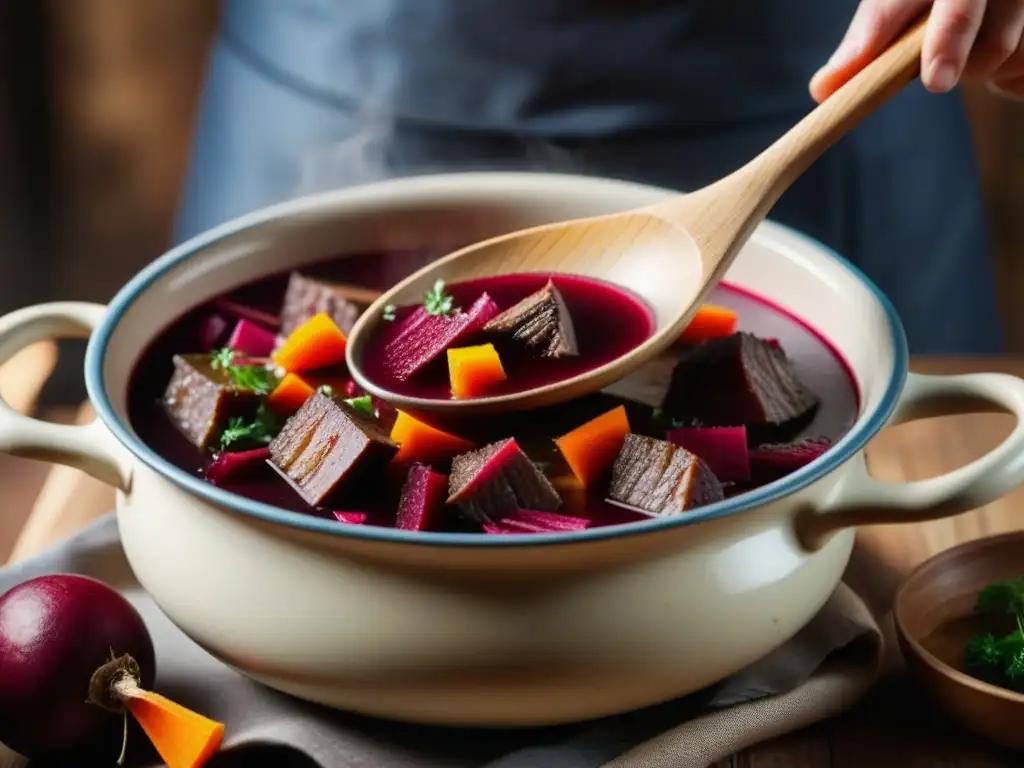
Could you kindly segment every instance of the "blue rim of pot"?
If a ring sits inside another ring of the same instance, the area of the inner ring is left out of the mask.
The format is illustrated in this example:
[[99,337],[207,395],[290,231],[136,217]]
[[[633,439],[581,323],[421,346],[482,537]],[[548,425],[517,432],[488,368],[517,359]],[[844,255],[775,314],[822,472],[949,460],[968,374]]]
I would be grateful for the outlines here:
[[219,488],[169,462],[137,438],[116,414],[103,382],[103,371],[108,344],[123,314],[144,291],[172,268],[204,249],[253,226],[275,218],[302,201],[294,201],[245,215],[182,243],[145,267],[116,294],[88,343],[85,362],[86,391],[100,419],[122,445],[147,466],[190,493],[210,503],[259,520],[299,530],[385,543],[456,547],[531,547],[590,542],[650,533],[707,522],[764,506],[801,490],[831,473],[867,444],[887,422],[895,408],[906,379],[909,361],[908,345],[902,324],[890,300],[859,268],[816,239],[772,220],[772,225],[832,257],[869,289],[885,312],[893,351],[893,368],[877,408],[820,457],[800,469],[772,483],[676,517],[659,518],[571,532],[543,533],[520,536],[489,536],[476,533],[450,533],[406,531],[375,526],[353,526],[259,502]]

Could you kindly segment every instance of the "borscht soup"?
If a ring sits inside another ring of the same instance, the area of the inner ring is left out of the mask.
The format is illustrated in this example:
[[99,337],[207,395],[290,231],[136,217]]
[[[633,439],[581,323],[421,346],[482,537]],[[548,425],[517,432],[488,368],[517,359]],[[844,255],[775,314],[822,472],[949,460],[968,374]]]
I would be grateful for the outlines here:
[[[345,369],[346,334],[380,291],[429,261],[429,254],[388,253],[348,256],[254,282],[188,311],[160,333],[140,358],[130,382],[129,417],[138,438],[170,462],[198,478],[241,496],[348,525],[384,526],[414,531],[516,535],[572,531],[687,513],[777,480],[815,460],[851,427],[859,410],[856,388],[844,362],[824,339],[789,314],[735,287],[719,285],[668,353],[602,392],[539,410],[475,421],[471,431],[428,424],[361,391]],[[434,285],[417,305],[390,308],[363,356],[367,377],[394,392],[432,398],[470,398],[525,390],[584,372],[609,362],[650,338],[654,325],[649,309],[636,296],[600,281],[565,274],[526,274]]]

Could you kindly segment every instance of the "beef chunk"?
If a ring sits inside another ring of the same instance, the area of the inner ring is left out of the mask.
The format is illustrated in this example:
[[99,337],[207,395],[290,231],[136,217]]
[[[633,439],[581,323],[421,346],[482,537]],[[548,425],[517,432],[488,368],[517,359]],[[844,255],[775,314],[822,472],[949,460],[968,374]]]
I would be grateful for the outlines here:
[[495,522],[519,509],[555,512],[561,504],[561,498],[549,480],[521,450],[515,440],[510,438],[455,457],[452,462],[451,474],[449,478],[449,504],[457,504],[464,515],[479,522]]
[[279,336],[286,337],[296,329],[317,314],[326,313],[346,335],[351,329],[362,312],[375,298],[375,293],[350,286],[339,285],[307,277],[297,272],[291,272],[281,311]]
[[484,327],[485,332],[506,338],[544,357],[559,358],[579,355],[573,322],[562,296],[550,279],[546,286],[490,320]]
[[175,355],[173,359],[174,371],[164,393],[163,402],[166,411],[172,422],[189,441],[200,449],[204,449],[219,435],[227,421],[235,417],[252,418],[261,402],[261,393],[239,384],[225,367],[214,367],[212,357],[204,354],[191,355]]
[[659,439],[629,434],[613,466],[609,496],[612,500],[626,504],[656,516],[673,516],[694,508],[715,502],[724,498],[722,485],[708,467],[699,457],[680,447]]
[[384,466],[397,452],[397,447],[374,418],[318,391],[285,424],[282,430],[269,446],[271,465],[287,479],[310,506],[319,506],[332,499],[351,478]]
[[442,355],[448,348],[459,346],[480,331],[487,322],[498,313],[497,306],[487,293],[483,293],[466,311],[460,310],[448,315],[429,314],[423,306],[418,307],[399,323],[394,335],[384,347],[384,365],[392,376],[401,381],[407,380]]
[[798,379],[791,363],[782,349],[746,332],[740,332],[730,336],[704,342],[681,360],[674,370],[669,388],[662,405],[662,410],[675,419],[698,426],[779,426],[811,415],[818,404],[817,398],[806,390]]

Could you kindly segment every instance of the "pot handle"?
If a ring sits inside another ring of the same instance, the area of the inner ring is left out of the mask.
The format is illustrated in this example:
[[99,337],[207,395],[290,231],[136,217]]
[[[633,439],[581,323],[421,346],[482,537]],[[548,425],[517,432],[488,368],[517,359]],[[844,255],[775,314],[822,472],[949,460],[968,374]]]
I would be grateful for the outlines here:
[[799,526],[802,536],[814,541],[838,529],[864,525],[919,522],[960,514],[980,507],[1000,497],[1024,482],[1024,380],[1005,373],[977,373],[957,375],[925,375],[910,373],[889,426],[929,417],[967,413],[1010,412],[1018,421],[1009,436],[985,455],[957,469],[933,478],[907,482],[882,482],[870,476],[863,455],[858,457],[856,467],[840,484],[833,501],[823,509],[803,512]]
[[[0,397],[0,451],[20,457],[59,463],[79,469],[107,484],[126,492],[129,486],[130,472],[126,453],[97,418],[85,425],[64,425],[47,422],[24,415],[15,410]],[[66,338],[87,338],[102,319],[106,309],[104,305],[82,302],[54,302],[19,309],[0,318],[0,364],[4,363],[20,350],[39,341]]]

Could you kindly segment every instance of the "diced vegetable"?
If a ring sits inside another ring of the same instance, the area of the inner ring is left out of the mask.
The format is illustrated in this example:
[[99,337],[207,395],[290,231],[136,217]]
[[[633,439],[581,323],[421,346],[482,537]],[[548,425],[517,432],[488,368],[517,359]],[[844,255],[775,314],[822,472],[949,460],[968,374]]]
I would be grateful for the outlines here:
[[601,479],[609,472],[619,453],[630,429],[625,407],[619,406],[589,421],[557,439],[555,443],[569,467],[584,487],[589,487]]
[[272,332],[248,320],[242,319],[237,322],[226,345],[229,348],[242,354],[257,357],[268,357],[275,347],[276,337]]
[[402,489],[396,521],[396,529],[419,531],[433,530],[438,526],[440,517],[443,512],[448,488],[448,479],[446,475],[434,472],[428,466],[421,464],[414,464],[410,467],[407,479]]
[[373,472],[390,461],[397,449],[375,419],[321,393],[315,393],[286,423],[280,433],[270,445],[271,464],[295,489],[308,505],[315,507],[334,500],[347,483],[360,474]]
[[805,466],[826,452],[831,446],[831,441],[823,437],[815,437],[793,443],[765,444],[752,449],[749,453],[749,459],[752,478],[758,485],[776,480]]
[[544,512],[533,510],[518,510],[496,522],[486,522],[482,524],[483,532],[490,534],[528,533],[540,533],[563,532],[584,530],[589,527],[591,521],[587,519],[554,513]]
[[466,311],[450,309],[451,314],[430,313],[424,306],[418,307],[398,324],[394,335],[384,347],[384,365],[393,377],[402,381],[409,379],[443,354],[449,348],[459,345],[481,331],[483,327],[498,311],[497,304],[485,293]]
[[228,482],[242,480],[267,470],[266,462],[269,457],[269,450],[265,447],[243,451],[226,451],[221,453],[210,463],[205,472],[206,480],[215,485],[221,485]]
[[448,349],[447,354],[452,396],[457,399],[465,399],[481,396],[506,379],[506,375],[498,354],[492,343],[483,345]]
[[368,517],[367,513],[350,511],[333,511],[333,515],[339,522],[353,525],[357,525],[365,523]]
[[198,768],[206,764],[218,750],[223,739],[224,725],[183,707],[159,694],[144,690],[135,685],[121,685],[117,687],[121,694],[124,705],[142,727],[168,768]]
[[200,345],[203,352],[211,352],[221,346],[228,329],[229,324],[223,317],[217,314],[212,314],[203,321],[200,331]]
[[522,508],[555,512],[562,503],[559,495],[549,480],[523,452],[512,437],[454,458],[449,483],[449,504],[457,504],[464,515],[479,522],[496,521]]
[[459,454],[469,452],[475,448],[473,443],[460,437],[450,434],[420,421],[406,413],[399,411],[390,435],[392,441],[400,446],[394,460],[398,462],[421,462],[427,464],[433,464],[447,461]]
[[214,306],[222,312],[238,319],[245,319],[270,330],[276,330],[279,326],[279,319],[275,315],[226,299],[221,298],[214,301]]
[[290,414],[296,412],[315,392],[314,388],[295,373],[287,373],[275,389],[270,394],[267,402],[268,406],[276,412],[284,414]]
[[512,515],[512,519],[522,523],[532,524],[550,531],[558,531],[581,530],[586,529],[591,523],[590,519],[537,510],[519,509]]
[[734,427],[693,427],[673,429],[667,432],[666,437],[668,441],[685,449],[703,459],[718,479],[723,482],[744,482],[750,479],[751,474],[747,443],[747,432],[744,426]]
[[573,322],[563,298],[550,279],[543,288],[491,319],[484,327],[484,332],[503,337],[541,356],[555,359],[579,355]]
[[722,500],[724,496],[721,484],[708,467],[699,457],[676,445],[650,437],[629,434],[613,467],[609,498],[656,516],[672,516],[681,514],[694,508]]
[[327,314],[320,312],[290,334],[284,342],[272,355],[273,361],[286,371],[296,373],[328,367],[343,362],[345,358],[346,338],[344,334]]
[[725,307],[709,304],[705,304],[700,306],[680,336],[680,341],[689,344],[696,344],[712,339],[729,336],[735,332],[738,317],[735,311]]

